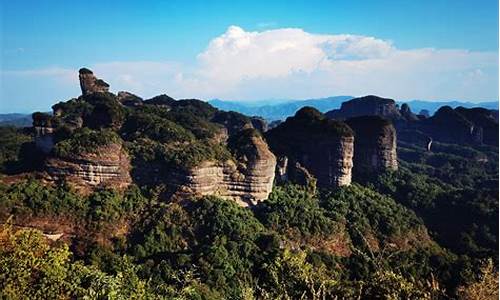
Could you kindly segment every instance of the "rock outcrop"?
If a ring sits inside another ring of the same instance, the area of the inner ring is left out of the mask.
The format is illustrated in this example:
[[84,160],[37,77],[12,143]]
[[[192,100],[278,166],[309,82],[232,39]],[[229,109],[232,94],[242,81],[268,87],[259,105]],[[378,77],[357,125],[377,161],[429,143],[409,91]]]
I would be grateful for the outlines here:
[[78,189],[86,191],[98,187],[110,187],[122,189],[128,186],[131,182],[131,178],[129,174],[130,168],[130,164],[128,156],[126,152],[120,144],[113,143],[108,145],[99,147],[91,153],[75,154],[70,157],[64,157],[64,158],[52,156],[47,159],[46,164],[46,169],[49,176],[48,179],[54,181],[59,181],[63,180],[74,186]]
[[[352,130],[345,123],[327,119],[316,109],[309,107],[304,107],[297,112],[294,117],[289,117],[285,122],[270,130],[266,134],[267,140],[272,150],[279,158],[280,162],[287,161],[286,166],[280,165],[278,172],[279,178],[287,178],[293,181],[290,175],[294,173],[291,168],[295,168],[298,163],[317,179],[317,185],[321,187],[336,187],[351,184],[351,172],[353,165],[354,138]],[[287,171],[282,170],[286,167]]]
[[267,122],[264,118],[256,116],[252,116],[254,117],[251,117],[251,122],[254,128],[258,130],[262,133],[264,133],[269,130],[269,127]]
[[[238,142],[241,143],[241,139],[246,139],[244,153],[240,153],[237,162],[230,160],[223,162],[217,162],[207,161],[183,173],[177,174],[179,185],[177,195],[215,195],[234,200],[239,204],[243,206],[254,205],[261,201],[266,199],[272,190],[275,174],[276,162],[276,158],[270,150],[264,140],[257,134],[249,133],[252,129],[242,132],[243,138],[238,137]],[[237,145],[237,147],[242,147],[242,145]]]
[[142,98],[139,97],[131,93],[124,91],[119,91],[117,95],[117,100],[123,105],[129,107],[135,107],[143,105],[143,103]]
[[448,106],[443,106],[431,117],[413,124],[413,128],[427,135],[435,141],[447,143],[466,144],[478,145],[485,144],[494,146],[498,146],[498,123],[495,119],[494,113],[489,110],[481,108],[473,108],[469,109],[460,107],[454,109]]
[[407,121],[415,121],[419,120],[418,116],[414,114],[411,110],[410,106],[406,103],[405,103],[401,105],[400,113],[403,119]]
[[54,145],[54,135],[53,120],[52,116],[44,113],[37,112],[32,115],[33,123],[33,127],[35,138],[35,144],[36,148],[42,152],[42,153],[47,154],[51,151]]
[[403,118],[394,100],[393,99],[383,98],[376,96],[370,95],[343,102],[340,109],[332,110],[324,114],[330,119],[343,120],[354,117],[363,116],[370,116],[374,115],[383,117],[390,120],[395,120]]
[[396,131],[391,122],[380,117],[376,116],[366,116],[353,118],[346,120],[347,125],[354,130],[355,135],[354,152],[354,166],[353,170],[355,174],[362,174],[374,172],[381,172],[389,170],[397,170],[398,166],[396,147]]
[[101,79],[96,78],[91,70],[82,67],[79,71],[79,76],[80,86],[82,91],[82,95],[87,95],[98,92],[109,92],[109,85]]

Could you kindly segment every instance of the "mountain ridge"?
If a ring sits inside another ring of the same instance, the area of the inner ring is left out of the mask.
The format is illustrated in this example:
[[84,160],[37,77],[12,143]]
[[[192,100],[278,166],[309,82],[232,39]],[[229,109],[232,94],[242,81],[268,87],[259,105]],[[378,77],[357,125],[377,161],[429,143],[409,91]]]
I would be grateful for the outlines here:
[[[237,100],[230,100],[212,99],[207,102],[219,109],[230,111],[234,111],[248,115],[255,115],[263,117],[269,121],[278,120],[283,120],[290,116],[294,115],[296,111],[305,106],[310,106],[315,108],[324,113],[330,110],[339,108],[343,102],[353,99],[353,96],[333,96],[324,98],[316,98],[301,100],[290,99],[289,101],[266,104],[266,100],[262,100],[245,103]],[[431,101],[415,99],[406,101],[396,100],[396,104],[400,106],[405,103],[409,105],[414,112],[418,113],[422,110],[428,110],[431,115],[442,106],[449,106],[453,108],[461,106],[467,108],[480,107],[490,109],[498,109],[498,101],[484,101],[475,103],[468,101],[453,100],[445,101]]]

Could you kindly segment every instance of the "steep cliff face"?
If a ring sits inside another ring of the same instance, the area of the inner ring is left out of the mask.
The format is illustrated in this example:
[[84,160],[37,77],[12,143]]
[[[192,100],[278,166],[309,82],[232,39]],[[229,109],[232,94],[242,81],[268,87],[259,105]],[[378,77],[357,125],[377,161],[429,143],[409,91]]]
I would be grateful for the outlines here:
[[498,146],[499,142],[499,131],[497,115],[498,115],[498,111],[490,110],[482,108],[472,108],[468,109],[463,107],[458,107],[454,110],[462,115],[470,121],[474,126],[472,130],[473,138],[476,143],[481,143],[494,146]]
[[119,188],[119,189],[127,187],[131,182],[131,178],[129,174],[130,166],[128,155],[120,144],[114,143],[108,145],[99,147],[90,153],[76,154],[65,158],[50,156],[46,162],[46,169],[50,180],[58,181],[63,180],[73,185],[78,189],[87,190],[99,186]]
[[324,114],[331,119],[343,120],[354,117],[375,115],[394,120],[403,118],[394,100],[371,95],[363,97],[357,98],[342,103],[341,108],[330,111]]
[[221,197],[235,200],[238,204],[245,206],[254,205],[267,198],[272,189],[275,174],[276,162],[276,158],[262,138],[258,135],[248,136],[246,153],[240,155],[236,162],[231,160],[220,162],[205,161],[200,165],[193,168],[184,173],[177,174],[179,183],[178,194],[181,195],[189,194],[202,195],[217,195]]
[[[352,130],[343,123],[326,119],[320,112],[313,108],[305,107],[298,111],[294,117],[290,117],[286,121],[275,128],[267,132],[266,136],[272,151],[280,157],[280,161],[287,161],[286,166],[288,174],[292,173],[290,168],[293,168],[298,163],[303,167],[311,174],[316,177],[318,186],[325,187],[336,187],[350,184],[351,180],[351,170],[353,165],[354,139]],[[285,173],[282,165],[279,174],[280,178],[286,178]]]
[[454,109],[448,106],[443,106],[431,117],[414,124],[414,128],[424,133],[434,140],[447,143],[468,144],[478,145],[485,144],[494,146],[498,146],[498,123],[495,119],[493,112],[482,108],[476,108],[468,109],[460,107]]
[[108,92],[109,90],[109,85],[101,79],[96,78],[91,70],[90,70],[86,68],[81,68],[79,71],[79,75],[80,85],[82,92],[83,95],[87,95],[98,92]]
[[397,160],[396,143],[396,131],[391,122],[377,116],[366,116],[348,119],[346,122],[355,132],[354,154],[354,167],[353,169],[355,174],[362,174],[366,172],[378,172],[390,170],[397,170],[398,166]]

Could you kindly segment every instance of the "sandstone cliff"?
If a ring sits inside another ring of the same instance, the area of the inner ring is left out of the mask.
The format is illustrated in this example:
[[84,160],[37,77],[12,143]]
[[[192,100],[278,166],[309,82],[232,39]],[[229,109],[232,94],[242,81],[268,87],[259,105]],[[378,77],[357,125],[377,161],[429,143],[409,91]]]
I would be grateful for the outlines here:
[[127,154],[121,145],[117,143],[113,143],[108,145],[99,147],[92,152],[72,155],[69,157],[60,157],[52,156],[47,159],[46,164],[46,169],[49,176],[48,180],[58,181],[63,180],[74,186],[78,189],[85,191],[97,187],[112,187],[121,189],[127,187],[131,182],[131,178],[129,174],[130,168],[130,162]]
[[293,180],[289,175],[293,173],[291,168],[297,167],[297,163],[311,174],[316,177],[318,186],[325,187],[336,187],[351,184],[351,171],[353,164],[354,139],[352,130],[343,123],[326,119],[320,112],[313,108],[305,107],[298,111],[294,117],[290,117],[283,123],[267,132],[266,137],[273,152],[280,157],[280,162],[287,161],[287,171],[279,170],[279,177]]
[[396,148],[396,131],[391,122],[380,117],[376,116],[366,116],[362,117],[357,117],[346,120],[346,122],[355,133],[354,154],[354,166],[353,170],[355,174],[362,174],[366,172],[378,172],[390,170],[397,170],[398,166]]
[[246,141],[246,153],[242,153],[236,161],[230,160],[223,162],[218,162],[206,161],[199,165],[183,173],[177,174],[179,185],[177,194],[214,195],[235,200],[239,204],[243,206],[254,205],[267,198],[272,189],[275,174],[276,162],[276,158],[262,138],[256,134],[241,133]]

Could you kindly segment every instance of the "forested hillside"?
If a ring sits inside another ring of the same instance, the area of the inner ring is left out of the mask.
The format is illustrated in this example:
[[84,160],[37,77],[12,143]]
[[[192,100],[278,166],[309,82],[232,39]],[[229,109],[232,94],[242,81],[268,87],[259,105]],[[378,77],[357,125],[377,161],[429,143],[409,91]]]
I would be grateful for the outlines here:
[[[53,105],[53,114],[33,113],[33,126],[24,128],[0,127],[0,298],[16,299],[496,299],[498,293],[498,146],[475,141],[451,143],[435,138],[431,147],[421,139],[399,138],[401,123],[394,128],[391,121],[373,117],[334,121],[313,108],[303,108],[281,125],[269,131],[255,125],[255,119],[238,113],[221,111],[200,100],[176,100],[164,95],[145,100],[129,93],[109,94],[107,83],[94,77],[89,69],[81,69],[82,96]],[[406,124],[405,136],[424,129]]]

